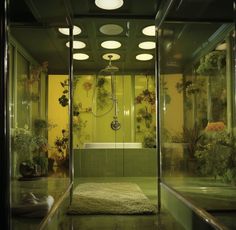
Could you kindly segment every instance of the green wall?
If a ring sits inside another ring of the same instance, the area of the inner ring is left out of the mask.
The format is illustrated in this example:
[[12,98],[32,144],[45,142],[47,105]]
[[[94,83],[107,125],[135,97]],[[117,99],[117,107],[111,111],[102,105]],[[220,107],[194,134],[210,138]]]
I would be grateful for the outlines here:
[[149,177],[147,176],[155,177],[157,172],[157,156],[156,149],[147,148],[145,149],[74,149],[74,163],[75,177],[131,177]]

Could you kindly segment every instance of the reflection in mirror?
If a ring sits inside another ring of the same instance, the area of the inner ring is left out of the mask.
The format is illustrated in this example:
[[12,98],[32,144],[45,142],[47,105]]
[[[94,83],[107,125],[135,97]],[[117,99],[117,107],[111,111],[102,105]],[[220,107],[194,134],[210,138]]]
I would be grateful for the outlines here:
[[[68,130],[68,121],[62,124],[53,119],[51,114],[55,109],[56,104],[60,105],[56,97],[52,103],[49,96],[52,92],[49,88],[51,72],[56,79],[56,73],[51,67],[51,61],[46,54],[53,46],[54,40],[49,36],[57,28],[49,29],[30,28],[22,26],[18,27],[11,26],[10,31],[10,86],[10,95],[11,129],[10,133],[11,137],[11,172],[12,178],[11,182],[12,218],[12,227],[22,229],[37,227],[40,223],[48,214],[52,207],[59,199],[69,185],[68,170],[69,153],[68,150],[68,137],[67,132],[62,130]],[[63,65],[64,69],[65,79],[68,75],[67,53],[63,58],[55,58],[54,60]],[[68,106],[63,111],[57,114],[62,120],[65,113],[68,118]],[[32,220],[26,223],[27,218]]]
[[[210,210],[211,214],[215,215],[216,210],[223,210],[235,209],[236,205],[235,194],[236,194],[235,185],[236,179],[235,168],[236,166],[234,128],[232,117],[235,111],[234,106],[234,85],[233,80],[234,61],[232,53],[233,47],[233,25],[229,24],[209,23],[210,24],[198,23],[164,23],[161,29],[160,35],[161,50],[160,54],[162,58],[161,65],[161,114],[163,123],[161,124],[162,144],[163,180],[172,187],[186,197],[191,199],[197,206],[206,210]],[[166,30],[174,32],[166,34]]]
[[[26,224],[32,227],[40,226],[50,210],[56,210],[53,220],[53,226],[77,219],[66,214],[81,214],[85,212],[81,207],[76,197],[84,196],[83,192],[93,191],[91,199],[98,202],[105,197],[95,196],[107,189],[112,192],[105,194],[112,202],[126,204],[126,197],[131,203],[128,209],[119,208],[117,212],[113,213],[113,207],[108,207],[108,214],[154,214],[150,217],[144,217],[144,222],[155,223],[157,210],[157,190],[156,115],[156,82],[154,73],[155,37],[142,34],[143,28],[154,24],[152,20],[125,19],[119,20],[101,19],[96,20],[92,19],[75,19],[74,28],[80,28],[79,33],[74,35],[73,52],[74,75],[73,80],[73,100],[70,104],[69,57],[70,48],[68,30],[62,33],[57,29],[66,27],[62,25],[45,27],[37,26],[12,25],[10,29],[11,45],[10,53],[11,79],[10,85],[11,111],[12,120],[11,124],[12,172],[12,205],[13,225],[24,229]],[[58,209],[57,203],[66,197],[62,196],[69,186],[69,123],[70,117],[68,111],[71,104],[73,111],[71,115],[73,120],[74,186],[72,204],[68,210],[68,196]],[[93,206],[87,214],[104,213],[103,206],[98,209]],[[130,221],[136,222],[138,218],[132,217]],[[38,205],[45,205],[41,211]],[[135,201],[141,198],[140,204]],[[116,199],[124,195],[123,199]],[[143,205],[148,208],[143,210]],[[118,29],[119,33],[113,31]]]

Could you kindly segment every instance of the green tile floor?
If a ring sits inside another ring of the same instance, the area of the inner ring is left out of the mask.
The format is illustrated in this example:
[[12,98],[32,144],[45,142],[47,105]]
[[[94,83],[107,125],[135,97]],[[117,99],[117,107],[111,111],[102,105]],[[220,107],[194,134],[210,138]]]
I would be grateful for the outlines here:
[[[65,230],[69,229],[90,230],[109,230],[127,230],[155,230],[159,229],[178,230],[184,229],[173,218],[167,211],[163,211],[161,214],[155,215],[84,215],[70,216],[66,214],[66,209],[61,208],[60,214],[56,214],[46,229]],[[65,189],[68,184],[68,179],[64,178],[52,178],[45,178],[39,181],[15,181],[12,186],[14,189],[16,194],[20,192],[31,191],[37,193],[47,193],[54,196],[55,199],[58,199]],[[146,195],[153,203],[157,203],[157,193],[156,178],[152,177],[118,177],[114,178],[110,177],[104,178],[94,178],[77,178],[75,181],[75,186],[80,183],[93,182],[130,182],[137,183]],[[39,219],[13,218],[13,230],[33,230],[37,229],[41,220]]]
[[216,180],[212,178],[206,177],[166,177],[165,182],[194,203],[199,207],[209,211],[216,210],[236,210],[236,187],[228,184],[223,183],[221,180]]
[[[78,215],[74,216],[64,215],[60,218],[59,223],[60,229],[64,230],[68,228],[65,227],[70,225],[71,229],[88,230],[160,230],[181,230],[183,229],[181,225],[173,219],[173,218],[167,211],[163,211],[159,214],[155,215]],[[98,183],[111,182],[129,182],[138,184],[147,197],[155,204],[157,203],[157,183],[155,177],[89,177],[91,178],[86,177],[82,178],[76,178],[75,182],[75,186],[81,183],[94,182]]]
[[[41,179],[37,180],[22,181],[16,180],[12,180],[11,185],[11,196],[12,204],[18,204],[20,201],[23,194],[30,192],[41,195],[52,195],[56,203],[58,200],[62,195],[65,191],[69,184],[69,179],[65,177],[60,178],[56,177],[42,177]],[[12,217],[12,230],[35,230],[42,220],[42,218],[28,218]]]
[[[55,215],[54,219],[49,225],[47,229],[59,229],[63,230],[72,229],[86,230],[105,229],[114,229],[115,230],[124,229],[133,230],[131,229],[139,230],[143,229],[148,230],[164,229],[173,230],[183,229],[166,210],[157,215],[137,215],[133,216],[105,215],[82,215],[72,216],[66,215],[66,209],[62,208],[60,211],[61,215]],[[194,203],[199,207],[209,210],[211,212],[216,209],[220,209],[235,210],[236,206],[236,188],[218,181],[213,180],[212,178],[175,177],[166,178],[167,183]],[[17,201],[21,193],[28,191],[39,193],[50,194],[57,200],[63,193],[68,186],[69,180],[65,178],[48,177],[38,181],[12,181],[12,189],[13,193],[12,198],[13,202]],[[75,188],[79,183],[94,182],[132,182],[138,184],[143,191],[152,202],[156,204],[157,196],[157,192],[156,178],[152,177],[91,177],[75,178]],[[39,219],[13,218],[12,230],[36,230],[41,220]],[[227,213],[223,212],[219,212],[217,213],[213,213],[218,219],[229,226],[229,229],[235,229],[235,225],[232,225],[232,221],[236,220],[236,212]]]

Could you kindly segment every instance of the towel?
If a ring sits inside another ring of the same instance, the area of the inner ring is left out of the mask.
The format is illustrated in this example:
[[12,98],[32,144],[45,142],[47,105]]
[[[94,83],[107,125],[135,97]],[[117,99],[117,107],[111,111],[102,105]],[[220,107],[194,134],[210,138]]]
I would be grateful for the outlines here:
[[49,212],[51,209],[54,202],[54,198],[50,195],[46,196],[36,196],[35,194],[31,193],[28,193],[24,194],[19,204],[13,204],[11,210],[12,208],[12,214],[15,216],[25,217],[32,218],[42,218],[46,216]]

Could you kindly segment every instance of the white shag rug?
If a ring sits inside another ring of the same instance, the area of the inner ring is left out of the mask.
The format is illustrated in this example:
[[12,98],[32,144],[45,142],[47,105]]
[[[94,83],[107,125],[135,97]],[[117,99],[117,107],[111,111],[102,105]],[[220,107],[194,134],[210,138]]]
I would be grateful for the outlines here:
[[79,214],[123,214],[152,214],[156,213],[156,208],[151,202],[145,195],[137,184],[131,183],[85,183],[77,186],[74,191],[73,194],[72,204],[66,213],[74,215]]

